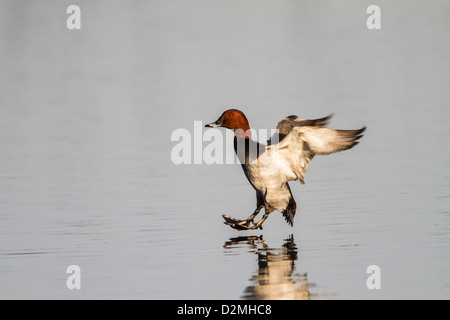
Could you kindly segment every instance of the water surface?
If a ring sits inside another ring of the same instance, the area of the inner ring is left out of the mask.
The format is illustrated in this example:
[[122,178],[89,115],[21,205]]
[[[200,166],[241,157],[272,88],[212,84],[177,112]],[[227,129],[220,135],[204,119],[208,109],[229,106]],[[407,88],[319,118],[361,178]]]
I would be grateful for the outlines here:
[[[308,298],[313,299],[450,298],[450,173],[450,73],[449,4],[445,1],[377,1],[382,10],[382,30],[370,31],[365,27],[367,1],[130,1],[77,1],[82,11],[82,30],[68,31],[65,25],[68,1],[0,1],[0,236],[0,297],[4,299],[32,298],[49,299],[185,299]],[[294,113],[305,119],[334,114],[330,127],[344,129],[369,128],[356,148],[334,155],[315,158],[308,168],[305,185],[290,183],[298,208],[293,229],[285,223],[281,214],[273,213],[259,231],[238,232],[222,224],[221,213],[244,219],[254,211],[255,196],[239,165],[173,165],[170,156],[175,143],[169,140],[174,129],[185,128],[193,132],[194,121],[213,122],[229,106],[244,110],[253,128],[273,129],[279,119]],[[81,267],[81,290],[66,289],[66,267],[75,263]],[[381,268],[381,290],[368,290],[366,267],[375,264]]]

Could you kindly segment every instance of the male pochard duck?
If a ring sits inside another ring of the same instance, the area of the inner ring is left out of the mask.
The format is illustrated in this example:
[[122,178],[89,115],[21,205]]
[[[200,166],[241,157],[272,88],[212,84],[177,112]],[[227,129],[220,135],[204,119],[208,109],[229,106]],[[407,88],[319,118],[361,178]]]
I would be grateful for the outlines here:
[[[224,127],[234,131],[234,149],[240,161],[245,174],[250,183],[256,191],[256,197],[257,207],[252,215],[243,221],[223,215],[226,224],[237,230],[262,229],[262,224],[268,217],[270,213],[276,210],[282,213],[288,223],[292,226],[296,209],[296,204],[287,181],[298,180],[303,184],[307,166],[312,160],[315,155],[325,155],[349,149],[356,145],[366,127],[356,130],[339,130],[324,128],[331,116],[312,120],[299,119],[295,116],[289,116],[281,120],[278,124],[274,135],[268,140],[267,144],[262,144],[251,139],[250,127],[247,119],[242,111],[235,109],[229,109],[224,112],[217,121],[206,125],[205,127]],[[254,219],[263,207],[266,213],[256,224]]]

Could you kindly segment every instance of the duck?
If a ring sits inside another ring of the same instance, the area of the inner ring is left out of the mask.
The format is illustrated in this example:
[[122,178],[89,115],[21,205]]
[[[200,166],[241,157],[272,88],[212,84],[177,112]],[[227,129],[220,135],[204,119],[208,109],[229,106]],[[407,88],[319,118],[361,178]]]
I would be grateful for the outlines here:
[[[246,177],[256,192],[256,209],[247,219],[241,220],[223,214],[224,223],[234,229],[241,231],[245,230],[262,229],[262,225],[273,211],[281,212],[289,226],[293,226],[297,207],[288,182],[293,181],[298,181],[303,185],[307,167],[316,155],[326,155],[350,149],[357,145],[367,127],[354,130],[342,130],[327,128],[328,122],[332,115],[316,119],[300,119],[295,115],[288,116],[279,121],[274,133],[267,142],[261,143],[252,139],[250,126],[246,116],[240,109],[228,109],[214,122],[204,125],[208,128],[216,128],[221,127],[232,130],[234,134],[234,150]],[[256,217],[263,208],[265,213],[260,220],[255,222]]]

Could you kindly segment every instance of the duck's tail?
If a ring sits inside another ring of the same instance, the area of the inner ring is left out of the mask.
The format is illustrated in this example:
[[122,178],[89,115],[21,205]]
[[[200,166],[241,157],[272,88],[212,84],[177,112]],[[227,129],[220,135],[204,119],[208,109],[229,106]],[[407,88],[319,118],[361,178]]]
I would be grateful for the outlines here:
[[288,204],[286,208],[282,213],[286,221],[289,225],[293,226],[294,218],[296,211],[296,203],[294,199],[291,194]]

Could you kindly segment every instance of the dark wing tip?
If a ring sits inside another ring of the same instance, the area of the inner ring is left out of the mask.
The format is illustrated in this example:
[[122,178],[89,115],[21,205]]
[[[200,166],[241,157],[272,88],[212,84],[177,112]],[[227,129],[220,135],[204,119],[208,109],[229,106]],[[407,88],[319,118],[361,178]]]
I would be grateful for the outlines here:
[[364,126],[364,127],[360,129],[355,131],[355,137],[354,139],[355,141],[363,137],[363,133],[365,132],[366,128],[366,126]]
[[358,140],[363,137],[363,133],[366,129],[366,127],[362,127],[364,128],[353,130],[337,130],[336,133],[337,131],[339,137],[336,141],[337,150],[335,151],[341,151],[350,149],[357,145],[359,142]]
[[331,114],[325,117],[313,120],[311,121],[314,121],[314,126],[318,126],[322,127],[327,125],[329,120],[332,118],[333,114]]
[[330,115],[322,118],[312,119],[306,119],[293,121],[293,125],[296,126],[306,126],[323,127],[327,125],[329,120],[332,116],[332,114]]

